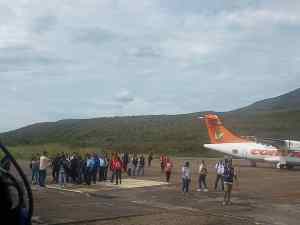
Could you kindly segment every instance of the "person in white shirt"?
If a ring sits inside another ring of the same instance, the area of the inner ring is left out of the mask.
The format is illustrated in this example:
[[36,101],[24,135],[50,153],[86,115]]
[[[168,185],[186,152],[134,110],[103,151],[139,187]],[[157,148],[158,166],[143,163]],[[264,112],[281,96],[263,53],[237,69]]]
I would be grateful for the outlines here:
[[224,169],[224,164],[223,160],[219,160],[221,161],[218,161],[216,165],[215,164],[216,176],[215,184],[214,188],[216,192],[218,190],[219,182],[221,183],[221,190],[224,191],[224,181],[223,177]]
[[182,168],[182,190],[185,194],[186,193],[189,191],[189,185],[191,181],[191,174],[189,166],[189,162],[185,162],[184,166]]
[[40,159],[39,172],[39,184],[41,187],[45,187],[46,178],[47,174],[47,168],[48,168],[50,164],[50,160],[47,156],[47,152],[45,152],[41,155]]

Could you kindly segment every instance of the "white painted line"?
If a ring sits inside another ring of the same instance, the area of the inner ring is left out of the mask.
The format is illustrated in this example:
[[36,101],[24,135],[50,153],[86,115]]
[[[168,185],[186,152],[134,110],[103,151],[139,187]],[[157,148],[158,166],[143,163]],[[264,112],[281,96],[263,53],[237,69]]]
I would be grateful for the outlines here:
[[76,190],[72,189],[62,188],[58,186],[47,185],[46,188],[51,189],[63,191],[69,192],[80,193],[82,193],[80,194],[85,193],[79,190]]

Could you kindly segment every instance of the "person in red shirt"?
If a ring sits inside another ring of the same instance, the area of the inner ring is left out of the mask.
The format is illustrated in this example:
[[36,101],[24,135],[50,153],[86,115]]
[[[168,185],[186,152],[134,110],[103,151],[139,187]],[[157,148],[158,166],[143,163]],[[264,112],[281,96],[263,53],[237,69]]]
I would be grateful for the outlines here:
[[116,179],[116,184],[117,186],[120,182],[121,185],[122,179],[122,167],[123,169],[122,161],[118,155],[116,158],[117,159],[114,159],[112,163],[113,171],[115,173]]
[[165,173],[166,175],[166,181],[169,183],[172,170],[173,165],[170,159],[171,158],[166,157]]

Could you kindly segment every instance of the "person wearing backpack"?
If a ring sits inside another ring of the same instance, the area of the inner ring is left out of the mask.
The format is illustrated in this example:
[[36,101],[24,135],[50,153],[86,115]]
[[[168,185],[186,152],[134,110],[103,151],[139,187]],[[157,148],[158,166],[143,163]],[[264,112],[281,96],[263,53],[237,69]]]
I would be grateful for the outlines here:
[[237,177],[234,168],[232,164],[232,160],[228,159],[226,161],[225,159],[224,174],[223,172],[224,184],[224,200],[222,204],[225,205],[230,205],[231,203],[231,196],[232,188],[234,180],[234,179],[237,180]]
[[202,160],[199,166],[199,170],[198,185],[199,185],[197,191],[202,191],[206,192],[208,191],[206,181],[207,173],[208,173],[206,164],[204,160]]

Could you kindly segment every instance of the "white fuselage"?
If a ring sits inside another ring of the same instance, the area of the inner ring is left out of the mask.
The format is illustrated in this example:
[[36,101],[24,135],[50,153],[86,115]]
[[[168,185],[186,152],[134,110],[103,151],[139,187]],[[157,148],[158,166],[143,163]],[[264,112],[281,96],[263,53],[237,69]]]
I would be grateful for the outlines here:
[[285,154],[280,150],[273,146],[254,142],[247,142],[243,143],[232,143],[210,144],[204,144],[204,147],[210,149],[218,151],[235,157],[252,160],[259,161],[266,161],[274,163],[278,163],[290,165],[295,166],[300,165],[300,159],[297,155]]

